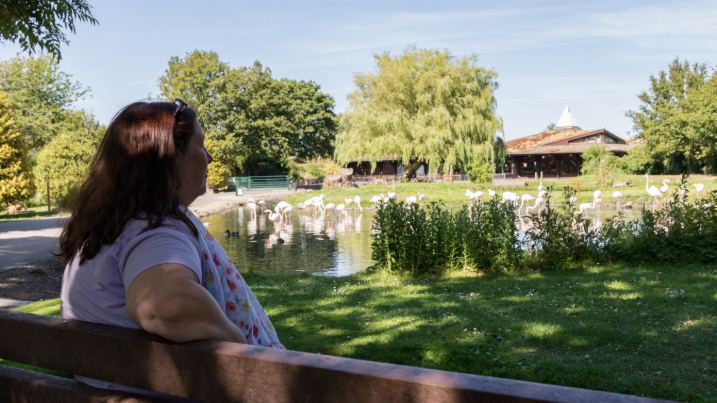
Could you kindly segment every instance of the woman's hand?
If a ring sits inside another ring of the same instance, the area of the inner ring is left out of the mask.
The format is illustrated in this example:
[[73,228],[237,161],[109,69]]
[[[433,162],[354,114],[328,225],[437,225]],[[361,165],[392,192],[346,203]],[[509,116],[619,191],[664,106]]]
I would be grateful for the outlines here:
[[126,309],[131,319],[149,333],[157,334],[171,341],[181,342],[202,339],[213,339],[247,344],[247,340],[241,330],[229,320],[209,292],[200,284],[195,272],[183,265],[170,263],[152,267],[139,274],[129,286],[126,297]]

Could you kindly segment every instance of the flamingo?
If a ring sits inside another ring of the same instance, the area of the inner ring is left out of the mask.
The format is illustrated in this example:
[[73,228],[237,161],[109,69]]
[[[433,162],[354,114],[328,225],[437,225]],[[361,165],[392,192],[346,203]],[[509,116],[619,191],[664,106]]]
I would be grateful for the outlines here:
[[699,193],[703,191],[705,187],[705,185],[701,183],[697,183],[692,185],[695,189],[697,193],[697,198],[700,199],[700,197]]
[[474,199],[479,203],[482,205],[482,200],[481,202],[482,196],[483,198],[485,194],[484,193],[480,191],[476,191],[474,194]]
[[268,217],[270,221],[272,221],[276,228],[277,222],[280,226],[281,224],[282,220],[282,216],[278,213],[274,213],[270,210],[267,209],[262,212],[267,213],[269,213]]
[[[518,215],[520,215],[520,211],[522,208],[524,203],[534,200],[534,198],[532,195],[528,194],[524,194],[521,198],[521,203],[519,208],[518,209]],[[527,213],[527,203],[526,204],[526,215]]]
[[250,218],[256,217],[256,210],[257,204],[255,203],[247,203],[246,205],[250,210]]
[[335,211],[337,211],[345,215],[346,215],[346,209],[344,204],[340,204],[335,207]]
[[410,206],[411,205],[417,203],[417,197],[415,196],[410,196],[406,198],[406,204]]
[[660,187],[660,190],[662,194],[662,195],[664,199],[664,195],[669,191],[669,186],[666,184],[671,182],[669,179],[665,179],[663,182],[663,186]]
[[334,211],[336,206],[335,205],[334,203],[329,203],[324,206],[324,211],[330,211],[335,217],[335,215]]
[[597,210],[600,210],[602,199],[602,193],[600,190],[596,190],[593,194],[594,198],[593,205],[596,207],[593,207]]
[[620,210],[620,206],[621,200],[623,196],[622,192],[616,191],[615,190],[612,194],[613,198],[617,199],[616,200],[616,206],[618,213]]
[[582,214],[584,210],[593,209],[595,209],[595,204],[594,202],[592,203],[583,203],[579,205],[579,211],[577,212],[574,213],[576,214]]
[[373,206],[375,209],[377,205],[383,201],[384,195],[382,194],[379,196],[373,196],[370,200],[370,201],[373,205]]
[[496,196],[496,192],[491,189],[488,189],[488,194],[491,198]]
[[260,200],[260,201],[256,203],[259,205],[261,209],[264,209],[265,207],[266,202],[264,200]]
[[352,207],[354,203],[354,199],[350,198],[345,198],[345,202],[348,208],[354,208]]
[[542,181],[541,181],[538,188],[539,191],[545,190],[545,188],[542,184]]
[[571,196],[569,200],[571,204],[577,204],[578,202],[578,197],[576,196]]
[[304,208],[313,206],[313,202],[312,200],[308,200],[304,202],[297,205],[296,207],[299,208]]
[[391,201],[391,198],[387,196],[385,197],[384,197],[383,201],[386,205],[387,204]]
[[354,201],[358,208],[359,208],[360,212],[363,212],[363,210],[361,206],[361,199],[358,195],[354,197]]
[[397,198],[397,194],[394,192],[389,191],[388,194],[388,198],[392,199],[392,200]]
[[679,190],[679,197],[680,203],[684,203],[684,198],[687,192],[687,189],[683,188]]
[[293,206],[289,205],[289,206],[283,209],[282,213],[285,217],[286,216],[287,221],[291,219],[289,217],[293,216],[292,215],[293,210]]
[[424,201],[425,199],[425,195],[420,193],[419,191],[418,196],[418,201],[421,202],[419,201]]
[[540,214],[545,207],[546,202],[545,198],[539,195],[535,200],[535,205],[531,207],[526,205],[526,215],[528,209],[533,209],[538,208],[538,214]]
[[648,188],[649,184],[652,181],[649,181],[649,176],[645,174],[646,182],[646,190],[649,195],[654,198],[652,209],[653,213],[655,209],[655,205],[659,203],[658,202],[657,197],[662,197],[662,192],[655,186],[654,185]]

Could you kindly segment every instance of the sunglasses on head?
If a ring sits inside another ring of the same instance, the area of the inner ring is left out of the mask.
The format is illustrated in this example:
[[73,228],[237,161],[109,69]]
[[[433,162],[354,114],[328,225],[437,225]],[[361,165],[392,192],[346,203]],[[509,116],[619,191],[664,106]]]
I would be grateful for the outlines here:
[[182,100],[178,98],[174,100],[174,104],[176,105],[176,110],[175,108],[174,116],[175,118],[186,109],[187,105],[187,103]]

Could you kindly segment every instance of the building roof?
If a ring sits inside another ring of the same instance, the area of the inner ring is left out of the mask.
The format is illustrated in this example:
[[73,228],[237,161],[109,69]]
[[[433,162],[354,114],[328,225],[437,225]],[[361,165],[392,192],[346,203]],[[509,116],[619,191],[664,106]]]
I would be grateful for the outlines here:
[[566,107],[557,123],[555,127],[556,130],[579,130],[580,128],[577,124],[567,105]]
[[[581,154],[586,151],[590,147],[596,144],[594,143],[581,143],[579,144],[557,145],[549,145],[538,147],[523,151],[513,152],[507,152],[511,155],[523,155],[546,154]],[[611,144],[597,143],[605,146],[606,150],[615,153],[627,153],[632,148],[636,145],[628,144]]]
[[508,154],[526,151],[544,144],[546,144],[576,136],[588,132],[586,129],[585,131],[579,130],[553,130],[549,130],[533,135],[505,142]]
[[[609,151],[616,152],[625,152],[635,146],[629,145],[623,139],[604,129],[590,131],[586,130],[558,130],[556,129],[517,139],[506,142],[507,154],[512,155],[545,154],[581,153],[594,144],[603,144]],[[592,136],[598,134],[602,134],[616,139],[619,143],[589,143],[569,144],[570,141],[584,137]]]

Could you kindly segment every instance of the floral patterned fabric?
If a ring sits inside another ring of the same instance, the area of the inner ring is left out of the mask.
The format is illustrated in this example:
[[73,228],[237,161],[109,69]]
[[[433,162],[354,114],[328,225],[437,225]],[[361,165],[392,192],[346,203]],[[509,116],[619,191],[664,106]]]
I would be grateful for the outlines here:
[[207,269],[204,285],[224,311],[227,317],[242,330],[249,344],[259,346],[272,348],[285,349],[279,340],[273,325],[260,304],[236,268],[216,240],[198,218],[187,209],[187,214],[199,232],[199,245],[203,255],[203,264]]

